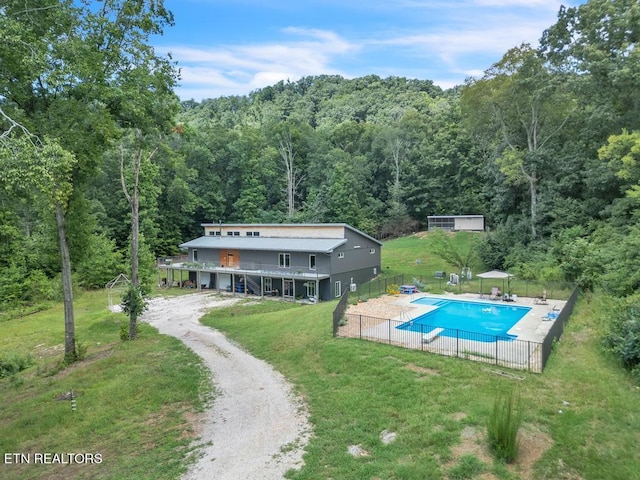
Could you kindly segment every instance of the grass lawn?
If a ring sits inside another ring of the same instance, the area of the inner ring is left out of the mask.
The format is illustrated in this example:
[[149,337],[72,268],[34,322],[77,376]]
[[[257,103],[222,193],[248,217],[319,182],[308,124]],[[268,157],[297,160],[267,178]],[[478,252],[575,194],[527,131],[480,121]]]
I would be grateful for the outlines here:
[[[216,310],[202,321],[220,330],[284,374],[308,403],[315,434],[306,449],[305,467],[288,475],[294,479],[569,479],[640,479],[640,390],[599,346],[608,307],[606,300],[596,295],[580,300],[543,374],[514,372],[525,379],[516,380],[490,372],[487,365],[353,339],[333,339],[331,322],[335,301],[306,306],[268,300]],[[106,294],[96,292],[78,296],[76,304],[77,339],[87,347],[87,359],[61,371],[55,367],[62,357],[63,329],[62,306],[18,319],[0,321],[0,358],[31,355],[31,366],[18,374],[0,379],[0,452],[4,460],[0,468],[0,479],[35,478],[177,479],[183,471],[193,433],[188,420],[211,394],[206,385],[207,374],[198,358],[175,339],[161,335],[142,323],[138,341],[122,343],[119,339],[120,324],[125,316],[108,313]],[[513,391],[522,398],[524,413],[519,456],[513,466],[494,462],[486,448],[485,425],[498,393]],[[388,274],[426,275],[447,267],[427,254],[427,242],[415,236],[385,244],[383,264],[390,266]],[[99,465],[7,465],[5,453],[67,452],[101,454]],[[55,399],[72,388],[77,395],[77,410],[73,412],[69,401]],[[381,439],[383,431],[396,433],[395,441],[386,445]],[[362,455],[355,457],[348,453],[349,446],[359,446]]]
[[[119,338],[120,324],[126,317],[108,312],[106,294],[98,291],[79,295],[75,304],[77,338],[87,349],[86,359],[63,370],[58,370],[58,363],[63,356],[63,306],[21,318],[0,322],[1,336],[0,358],[17,355],[30,357],[32,365],[17,375],[0,379],[0,453],[2,460],[0,467],[0,479],[60,478],[159,479],[177,478],[185,470],[184,461],[193,434],[188,420],[193,413],[202,409],[203,403],[209,393],[203,380],[206,375],[199,358],[174,338],[160,335],[152,327],[140,324],[140,338],[133,342],[121,342]],[[74,465],[52,464],[34,464],[36,453],[59,453],[100,454],[101,463]],[[7,463],[6,453],[30,454],[30,464],[18,464],[11,455]],[[76,410],[72,411],[70,400],[56,400],[70,390],[76,393]]]
[[[225,332],[256,355],[273,365],[293,382],[309,404],[316,435],[308,446],[304,469],[289,476],[295,479],[359,478],[382,479],[468,478],[640,479],[640,390],[629,382],[624,372],[600,352],[593,325],[601,305],[583,300],[579,304],[543,375],[518,372],[525,380],[513,380],[487,371],[486,365],[352,339],[331,338],[330,318],[335,302],[310,306],[288,307],[286,311],[252,313],[251,309],[260,307],[245,306],[244,315],[237,315],[237,309],[219,309],[202,321]],[[511,389],[522,397],[524,409],[520,457],[514,465],[495,464],[487,452],[484,439],[485,424],[497,394]],[[397,433],[396,441],[386,446],[379,435],[385,430]],[[367,454],[355,458],[346,452],[349,445],[359,445]]]

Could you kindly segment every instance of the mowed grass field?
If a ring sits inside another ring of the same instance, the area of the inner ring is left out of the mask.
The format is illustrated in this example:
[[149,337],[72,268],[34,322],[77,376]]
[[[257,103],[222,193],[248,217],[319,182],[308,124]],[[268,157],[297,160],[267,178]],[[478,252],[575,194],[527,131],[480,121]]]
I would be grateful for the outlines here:
[[[110,313],[107,308],[107,296],[102,292],[91,292],[79,295],[75,305],[77,339],[87,350],[86,359],[63,369],[58,368],[63,355],[64,330],[62,305],[47,311],[0,323],[0,359],[15,356],[30,357],[31,366],[17,374],[0,379],[0,479],[94,478],[115,479],[140,479],[179,478],[194,435],[189,420],[200,411],[211,394],[206,372],[199,358],[174,338],[160,335],[148,325],[140,324],[140,338],[132,343],[119,340],[120,324],[126,316]],[[70,400],[57,400],[73,389],[76,407],[74,412]],[[78,454],[70,465],[68,455],[44,456],[44,454]]]
[[[306,450],[305,467],[288,475],[293,479],[640,479],[640,390],[599,346],[608,307],[607,299],[595,295],[580,299],[543,375],[515,372],[517,379],[495,373],[486,365],[352,339],[332,338],[331,320],[335,301],[310,306],[268,301],[213,310],[202,322],[223,332],[285,375],[308,404],[315,433]],[[35,363],[17,375],[0,379],[0,453],[71,452],[101,453],[100,465],[0,465],[0,478],[138,478],[179,479],[193,434],[188,421],[212,393],[206,386],[207,375],[197,358],[176,340],[159,335],[151,328],[142,324],[140,340],[122,343],[118,337],[122,316],[106,312],[106,296],[100,293],[82,294],[76,305],[78,338],[87,348],[87,359],[60,372],[56,368],[63,340],[62,307],[19,319],[1,322],[0,355],[29,352]],[[522,398],[524,415],[519,456],[513,465],[494,463],[486,447],[485,424],[498,393],[513,391]],[[429,260],[428,247],[418,236],[385,243],[383,262],[391,272],[416,274],[406,269],[446,270],[437,259]],[[69,401],[55,399],[72,388],[77,394],[77,410],[72,413]],[[383,431],[395,433],[395,441],[385,444],[380,438]],[[355,457],[348,453],[349,446],[359,446],[361,455]]]
[[[284,311],[249,315],[253,306],[241,306],[213,311],[203,322],[223,331],[254,354],[272,364],[296,385],[299,393],[308,403],[316,433],[308,447],[303,470],[289,475],[295,479],[555,479],[640,479],[640,392],[613,361],[601,352],[593,323],[603,305],[594,300],[589,303],[583,300],[579,304],[544,373],[540,375],[514,371],[522,380],[495,374],[486,365],[352,339],[331,338],[330,317],[334,303],[302,306]],[[486,445],[485,426],[497,393],[513,391],[522,398],[524,421],[521,431],[521,452],[513,466],[493,462]],[[383,444],[380,436],[384,431],[397,433],[395,443]],[[347,452],[350,445],[358,445],[366,454],[355,458]]]

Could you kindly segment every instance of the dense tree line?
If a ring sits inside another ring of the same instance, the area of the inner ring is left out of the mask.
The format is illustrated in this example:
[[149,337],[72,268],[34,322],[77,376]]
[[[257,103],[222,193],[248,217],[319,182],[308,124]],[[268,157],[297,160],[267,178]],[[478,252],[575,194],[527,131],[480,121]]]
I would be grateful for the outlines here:
[[[0,13],[0,93],[2,112],[0,238],[0,305],[4,308],[55,297],[59,289],[51,280],[60,278],[61,239],[68,242],[69,265],[77,285],[99,288],[129,264],[131,239],[131,208],[120,186],[121,176],[132,181],[132,160],[140,152],[139,179],[140,256],[142,269],[153,257],[176,253],[178,244],[200,234],[201,222],[346,222],[381,239],[422,229],[431,214],[484,214],[490,231],[479,250],[487,267],[509,269],[526,278],[575,280],[586,290],[599,288],[633,306],[640,283],[640,56],[637,45],[640,34],[640,6],[636,0],[591,0],[582,6],[560,9],[557,22],[542,34],[539,49],[524,44],[511,49],[481,77],[444,92],[428,80],[370,76],[353,79],[324,75],[280,82],[247,95],[178,103],[172,91],[178,76],[174,64],[153,54],[147,36],[171,25],[172,17],[159,1],[145,3],[122,0],[101,1],[102,9],[68,1],[3,1]],[[621,315],[619,330],[637,332],[637,321]],[[626,350],[640,352],[637,342]]]

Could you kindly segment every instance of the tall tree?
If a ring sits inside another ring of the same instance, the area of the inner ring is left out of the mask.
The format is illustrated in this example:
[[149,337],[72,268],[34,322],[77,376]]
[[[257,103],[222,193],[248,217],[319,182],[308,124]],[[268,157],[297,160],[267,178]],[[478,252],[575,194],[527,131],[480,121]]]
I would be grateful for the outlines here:
[[49,208],[55,215],[61,264],[65,320],[65,361],[72,361],[76,359],[75,321],[74,317],[72,277],[69,247],[65,227],[65,216],[73,190],[72,179],[73,170],[76,165],[76,158],[57,143],[46,139],[43,143],[36,137],[24,134],[16,138],[7,137],[0,144],[0,182],[7,188],[28,191],[36,190],[44,198],[42,204]]
[[[119,134],[119,127],[137,126],[141,128],[170,118],[177,104],[173,99],[172,88],[178,75],[169,60],[157,57],[148,42],[149,35],[161,33],[164,26],[172,23],[172,14],[164,8],[162,0],[143,2],[136,0],[106,0],[102,2],[63,0],[5,0],[0,17],[0,94],[5,100],[6,111],[38,136],[54,139],[43,144],[54,149],[51,159],[72,158],[76,160],[68,174],[68,194],[55,205],[55,218],[57,223],[65,305],[65,359],[68,363],[77,359],[75,341],[71,279],[71,256],[69,252],[69,212],[80,214],[81,210],[71,208],[72,203],[82,198],[85,181],[94,170],[104,146]],[[50,167],[58,169],[54,162]]]
[[635,199],[640,201],[640,132],[628,132],[625,130],[619,135],[613,135],[609,138],[608,143],[601,148],[598,153],[601,160],[608,162],[609,166],[623,183],[622,187],[628,197]]
[[[144,307],[144,302],[140,286],[139,269],[139,249],[140,241],[139,237],[140,233],[139,219],[140,205],[140,172],[143,162],[143,156],[145,156],[145,162],[149,163],[158,149],[157,147],[147,155],[141,146],[138,146],[132,154],[131,164],[132,178],[131,185],[128,185],[125,175],[125,148],[122,144],[120,147],[120,177],[122,189],[131,212],[131,287],[127,293],[128,298],[126,304],[129,316],[129,339],[134,340],[137,336],[137,319]],[[143,307],[139,307],[140,303]]]
[[558,71],[568,71],[580,75],[581,95],[587,105],[591,105],[591,114],[597,117],[600,123],[611,129],[623,127],[631,130],[640,129],[640,52],[638,48],[640,41],[640,3],[636,0],[591,0],[577,7],[561,7],[557,22],[544,32],[541,41],[541,50],[545,56]]
[[543,58],[526,43],[507,52],[500,61],[491,67],[480,80],[470,83],[463,91],[462,100],[466,116],[471,126],[489,136],[494,136],[498,146],[499,155],[496,160],[508,182],[514,185],[525,182],[529,191],[529,218],[532,237],[536,238],[537,204],[540,175],[552,165],[553,158],[549,148],[552,140],[557,137],[568,120],[574,108],[572,97],[565,91],[565,79],[559,74],[552,74],[546,67]]
[[304,178],[296,163],[296,154],[294,148],[294,144],[291,132],[285,132],[279,140],[278,147],[278,151],[281,157],[284,168],[286,179],[286,183],[287,215],[289,219],[294,217],[296,210],[296,198],[298,194],[298,189]]

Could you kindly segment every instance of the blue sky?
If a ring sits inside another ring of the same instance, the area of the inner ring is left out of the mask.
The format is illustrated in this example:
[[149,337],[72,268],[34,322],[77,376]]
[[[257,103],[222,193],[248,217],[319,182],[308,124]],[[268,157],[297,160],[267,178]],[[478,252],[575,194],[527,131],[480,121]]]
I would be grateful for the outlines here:
[[445,89],[463,83],[468,76],[478,77],[509,49],[524,42],[536,45],[543,31],[555,23],[560,5],[575,6],[586,0],[418,0],[165,0],[165,4],[175,15],[175,26],[167,29],[162,37],[151,39],[159,54],[171,53],[181,70],[181,81],[177,92],[182,100],[247,94],[252,91],[285,80],[295,81],[306,75],[337,74],[350,79],[374,73],[383,77],[396,76],[431,80]]

